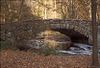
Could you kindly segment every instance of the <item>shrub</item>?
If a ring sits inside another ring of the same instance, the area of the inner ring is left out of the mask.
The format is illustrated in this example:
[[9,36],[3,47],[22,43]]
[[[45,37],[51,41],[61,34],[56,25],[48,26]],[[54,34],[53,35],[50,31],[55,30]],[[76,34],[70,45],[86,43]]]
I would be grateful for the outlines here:
[[58,55],[59,54],[56,49],[45,47],[44,49],[43,47],[41,53],[45,55],[45,56],[52,55]]
[[12,43],[11,42],[7,40],[8,41],[0,41],[0,51],[6,49],[11,49],[16,50],[17,49],[16,46],[12,45]]

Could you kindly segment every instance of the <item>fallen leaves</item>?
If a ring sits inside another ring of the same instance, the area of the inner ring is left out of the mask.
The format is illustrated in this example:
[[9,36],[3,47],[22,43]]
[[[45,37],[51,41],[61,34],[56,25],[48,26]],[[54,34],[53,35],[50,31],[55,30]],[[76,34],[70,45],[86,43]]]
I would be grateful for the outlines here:
[[[2,68],[88,68],[91,64],[91,56],[82,55],[78,55],[68,56],[70,55],[63,56],[51,55],[47,56],[39,55],[34,55],[34,54],[30,52],[18,51],[5,50],[0,52],[1,56],[0,60],[1,62],[0,61],[1,67]],[[99,59],[100,61],[100,58]]]

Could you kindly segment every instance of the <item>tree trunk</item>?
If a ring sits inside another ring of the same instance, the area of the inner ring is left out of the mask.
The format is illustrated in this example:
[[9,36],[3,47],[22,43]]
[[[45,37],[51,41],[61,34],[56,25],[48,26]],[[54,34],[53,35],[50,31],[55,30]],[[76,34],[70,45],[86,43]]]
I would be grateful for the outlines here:
[[92,68],[98,68],[99,64],[98,57],[98,53],[97,40],[97,26],[96,17],[96,13],[97,7],[96,0],[91,0],[91,8],[92,22],[92,35],[93,43],[93,47],[92,60]]

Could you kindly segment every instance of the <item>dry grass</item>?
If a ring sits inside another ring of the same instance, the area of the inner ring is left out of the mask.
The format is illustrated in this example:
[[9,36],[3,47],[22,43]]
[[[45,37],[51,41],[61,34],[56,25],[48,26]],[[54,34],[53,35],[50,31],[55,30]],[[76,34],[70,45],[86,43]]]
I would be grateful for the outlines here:
[[[56,56],[52,55],[47,56],[39,55],[34,55],[34,54],[30,52],[16,51],[6,50],[4,50],[0,52],[1,56],[0,60],[1,62],[0,61],[1,67],[2,68],[89,68],[89,67],[91,64],[91,56],[83,56],[85,55],[81,56],[83,55],[79,56],[60,56],[54,55]],[[100,61],[100,58],[99,59]]]

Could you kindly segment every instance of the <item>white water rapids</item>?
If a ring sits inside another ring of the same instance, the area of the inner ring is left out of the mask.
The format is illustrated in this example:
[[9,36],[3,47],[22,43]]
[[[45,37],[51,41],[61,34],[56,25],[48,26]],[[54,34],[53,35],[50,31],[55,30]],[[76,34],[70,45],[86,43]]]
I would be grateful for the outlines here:
[[[92,48],[93,46],[85,44],[77,43],[75,43],[73,47],[71,47],[67,50],[59,50],[60,53],[68,54],[73,55],[92,55]],[[100,56],[100,50],[99,48],[98,53]]]
[[85,44],[75,43],[73,47],[71,47],[67,50],[59,50],[60,53],[68,54],[75,55],[85,55],[83,54],[87,55],[91,55],[92,53],[92,46],[90,45]]

